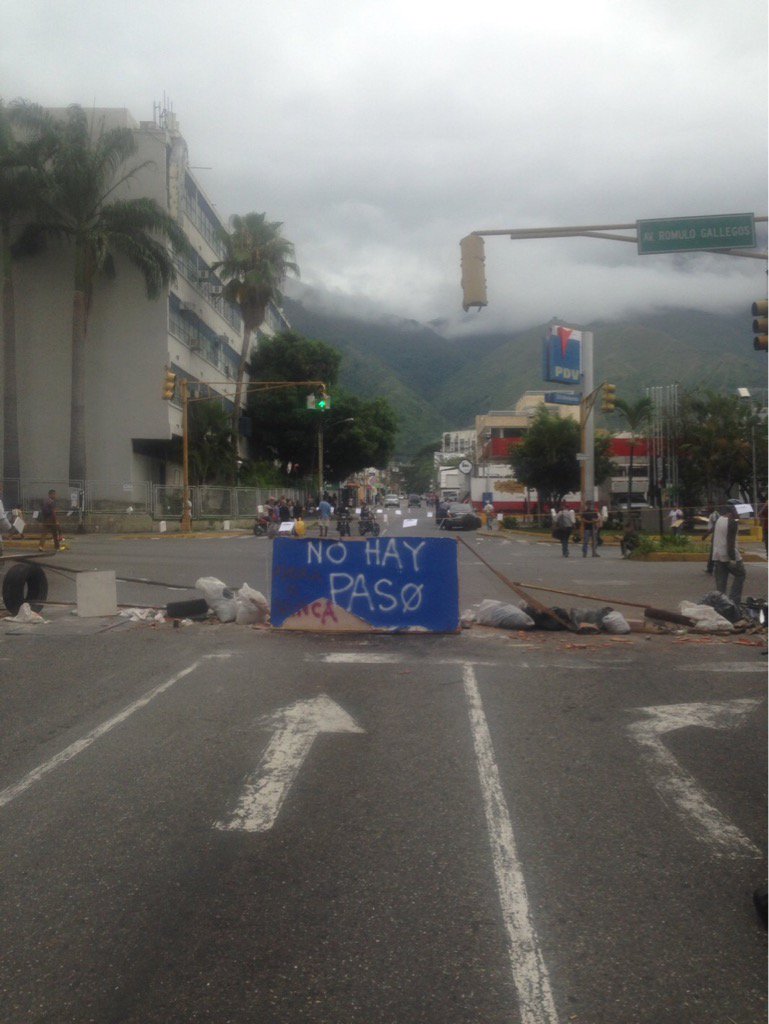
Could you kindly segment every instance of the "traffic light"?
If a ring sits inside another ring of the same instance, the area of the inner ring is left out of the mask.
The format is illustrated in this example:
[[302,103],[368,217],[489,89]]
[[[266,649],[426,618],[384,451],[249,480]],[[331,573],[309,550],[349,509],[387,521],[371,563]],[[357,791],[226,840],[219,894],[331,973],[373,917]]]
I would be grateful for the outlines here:
[[463,308],[465,312],[472,306],[480,308],[488,304],[487,299],[485,271],[485,248],[483,236],[471,234],[460,240],[461,258],[461,285],[463,293]]
[[176,385],[176,373],[170,370],[166,370],[162,396],[164,400],[172,400],[174,397]]
[[768,330],[769,320],[767,319],[769,311],[769,301],[765,300],[761,300],[753,303],[751,312],[754,317],[752,327],[754,335],[753,344],[755,350],[767,352],[768,334]]
[[607,413],[611,413],[615,411],[616,405],[616,386],[609,383],[604,383],[602,386],[602,412]]
[[322,387],[316,398],[316,408],[321,411],[325,411],[330,408],[330,398],[326,391],[325,387]]

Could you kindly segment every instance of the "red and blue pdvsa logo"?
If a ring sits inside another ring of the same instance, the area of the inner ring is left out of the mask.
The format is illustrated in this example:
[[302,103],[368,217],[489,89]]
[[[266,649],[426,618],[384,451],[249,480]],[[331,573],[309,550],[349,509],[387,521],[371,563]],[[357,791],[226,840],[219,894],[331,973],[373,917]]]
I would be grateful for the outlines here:
[[581,379],[582,331],[558,325],[551,325],[549,332],[543,342],[543,379],[549,382],[578,385]]

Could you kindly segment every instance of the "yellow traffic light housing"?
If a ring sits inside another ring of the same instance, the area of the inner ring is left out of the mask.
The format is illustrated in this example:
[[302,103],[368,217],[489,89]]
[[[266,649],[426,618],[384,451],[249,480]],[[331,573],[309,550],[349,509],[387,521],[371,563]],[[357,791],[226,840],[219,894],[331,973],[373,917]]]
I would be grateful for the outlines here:
[[754,336],[753,345],[755,350],[767,352],[767,346],[769,339],[769,334],[768,330],[769,324],[769,301],[765,300],[761,300],[753,303],[751,311],[754,318],[752,326]]
[[483,237],[476,234],[471,234],[460,240],[461,260],[461,285],[463,293],[463,308],[466,313],[471,306],[480,308],[488,304],[487,299],[485,269],[485,246]]
[[602,412],[607,413],[611,413],[615,411],[616,407],[616,387],[614,384],[606,383],[602,385]]
[[176,373],[170,370],[167,370],[165,376],[163,387],[163,392],[162,396],[164,400],[171,400],[174,398],[176,386]]

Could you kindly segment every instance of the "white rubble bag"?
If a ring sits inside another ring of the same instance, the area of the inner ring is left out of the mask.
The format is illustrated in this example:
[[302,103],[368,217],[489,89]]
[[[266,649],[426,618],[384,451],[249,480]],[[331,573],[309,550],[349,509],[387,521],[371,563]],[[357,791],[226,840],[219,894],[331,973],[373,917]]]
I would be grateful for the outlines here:
[[194,586],[202,592],[207,603],[221,622],[231,622],[236,620],[237,606],[234,592],[226,586],[224,582],[213,577],[202,577],[197,580]]
[[533,628],[535,624],[533,619],[518,606],[508,603],[488,599],[481,602],[477,610],[476,616],[477,622],[481,625],[491,626],[499,628],[516,630]]
[[244,583],[240,589],[235,592],[236,614],[235,620],[237,624],[255,624],[268,622],[270,613],[269,605],[263,594]]
[[692,603],[687,601],[682,601],[678,607],[681,614],[695,620],[694,631],[708,633],[725,633],[734,632],[734,626],[730,621],[718,613],[712,606]]

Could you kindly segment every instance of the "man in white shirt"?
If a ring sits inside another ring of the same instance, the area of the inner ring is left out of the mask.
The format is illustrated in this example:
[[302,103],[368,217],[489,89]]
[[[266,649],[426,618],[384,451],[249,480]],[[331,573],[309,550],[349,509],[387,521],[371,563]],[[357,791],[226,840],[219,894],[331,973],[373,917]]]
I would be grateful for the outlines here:
[[[0,537],[4,534],[10,532],[12,528],[10,521],[5,510],[2,498],[3,494],[2,483],[0,483]],[[2,541],[0,540],[0,554],[2,554]]]
[[714,526],[712,555],[714,567],[715,586],[719,592],[726,593],[729,576],[733,577],[730,591],[727,595],[735,605],[740,605],[746,573],[743,561],[737,544],[738,524],[738,516],[733,506],[726,506]]

